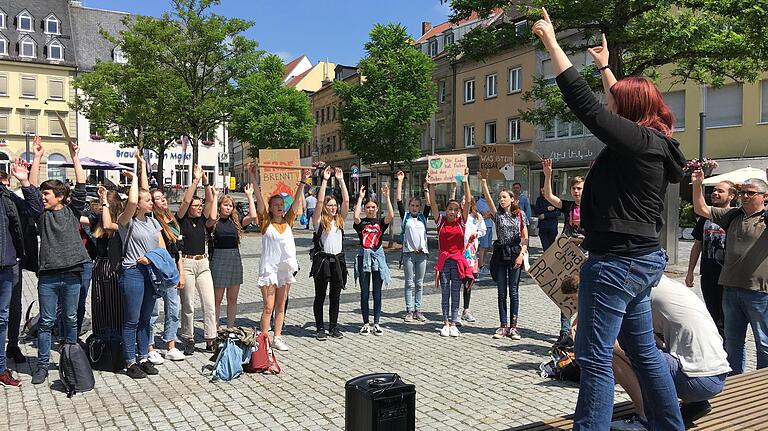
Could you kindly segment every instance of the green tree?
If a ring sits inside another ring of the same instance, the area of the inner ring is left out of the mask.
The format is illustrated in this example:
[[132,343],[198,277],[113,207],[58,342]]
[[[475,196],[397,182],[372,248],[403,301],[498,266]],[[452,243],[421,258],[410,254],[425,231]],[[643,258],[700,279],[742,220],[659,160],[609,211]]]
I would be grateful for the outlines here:
[[269,148],[296,148],[312,139],[313,118],[311,114],[309,100],[303,92],[285,86],[283,82],[284,65],[280,58],[274,55],[268,55],[261,60],[257,71],[247,76],[237,80],[237,102],[232,112],[230,127],[233,136],[250,143],[250,155],[254,158],[258,157],[258,150]]
[[158,67],[137,67],[131,63],[129,57],[129,63],[124,65],[110,62],[98,62],[92,71],[79,76],[74,81],[74,87],[81,92],[80,97],[71,103],[72,108],[82,113],[108,142],[120,142],[123,146],[156,151],[158,158],[158,176],[162,185],[165,152],[183,132],[181,117],[184,95],[178,89],[181,83],[174,75]]
[[253,22],[235,18],[228,18],[212,13],[211,8],[219,4],[221,0],[172,0],[172,13],[165,13],[160,19],[143,16],[135,17],[134,22],[126,22],[128,29],[122,33],[123,49],[139,66],[156,63],[177,77],[180,83],[178,90],[186,99],[182,118],[185,134],[191,137],[193,164],[198,162],[199,142],[209,133],[214,133],[218,127],[228,121],[237,97],[235,81],[253,74],[263,53],[257,49],[257,43],[244,37],[242,33],[252,27]]
[[[563,47],[567,53],[583,52],[589,47],[598,44],[600,33],[606,34],[610,53],[610,67],[618,79],[628,75],[645,74],[655,78],[661,66],[669,66],[673,77],[680,81],[692,80],[714,86],[721,86],[727,78],[742,82],[756,80],[768,67],[768,34],[765,30],[765,24],[768,20],[768,0],[583,0],[576,3],[569,0],[533,0],[526,3],[514,2],[531,23],[540,18],[539,7],[546,7],[556,29],[562,34],[573,33],[582,34],[584,38],[572,38]],[[503,20],[490,26],[479,26],[468,33],[454,48],[454,54],[461,53],[472,60],[481,60],[500,50],[533,42],[530,32],[517,33],[513,22]],[[533,89],[524,96],[529,100],[541,100],[546,102],[524,113],[523,120],[544,126],[555,116],[567,111],[558,91],[539,78]],[[485,17],[497,8],[510,8],[508,0],[452,0],[453,20],[465,19],[474,11]],[[594,77],[594,67],[588,67],[581,71],[584,76]],[[599,89],[599,79],[590,79],[594,89]]]
[[416,159],[420,154],[420,133],[418,126],[425,124],[436,109],[436,87],[432,79],[433,61],[412,45],[412,40],[403,26],[398,24],[382,25],[376,24],[370,33],[370,41],[365,44],[366,56],[360,61],[359,68],[363,80],[360,86],[337,79],[334,83],[334,88],[342,101],[340,109],[341,135],[351,152],[360,157],[364,164],[387,163],[393,171],[396,163]]

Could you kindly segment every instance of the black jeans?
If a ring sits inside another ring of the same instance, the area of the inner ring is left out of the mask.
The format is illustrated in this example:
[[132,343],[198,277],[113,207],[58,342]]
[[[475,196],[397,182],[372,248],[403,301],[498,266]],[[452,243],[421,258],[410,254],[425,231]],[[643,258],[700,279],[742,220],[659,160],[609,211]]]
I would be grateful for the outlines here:
[[700,266],[701,282],[701,289],[703,298],[708,311],[713,319],[722,338],[725,340],[724,325],[724,316],[722,303],[723,293],[723,286],[718,284],[719,277],[721,272],[721,268],[717,263],[702,261]]
[[321,272],[314,275],[315,295],[313,309],[317,330],[325,329],[323,317],[323,308],[329,283],[330,285],[329,312],[329,329],[332,330],[337,326],[339,311],[340,295],[344,285],[342,274],[339,274],[334,265],[331,265],[330,278]]
[[[8,333],[7,337],[9,346],[18,346],[20,327],[22,316],[22,270],[19,264],[16,264],[13,269],[14,282],[9,310]],[[0,340],[1,342],[5,340]]]

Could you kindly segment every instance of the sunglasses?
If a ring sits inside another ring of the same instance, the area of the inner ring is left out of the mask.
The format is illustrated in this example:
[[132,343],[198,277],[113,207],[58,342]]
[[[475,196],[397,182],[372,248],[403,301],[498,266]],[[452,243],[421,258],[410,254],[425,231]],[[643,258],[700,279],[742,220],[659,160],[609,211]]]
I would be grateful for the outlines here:
[[739,191],[739,193],[738,194],[743,197],[751,198],[755,196],[762,193],[755,191]]

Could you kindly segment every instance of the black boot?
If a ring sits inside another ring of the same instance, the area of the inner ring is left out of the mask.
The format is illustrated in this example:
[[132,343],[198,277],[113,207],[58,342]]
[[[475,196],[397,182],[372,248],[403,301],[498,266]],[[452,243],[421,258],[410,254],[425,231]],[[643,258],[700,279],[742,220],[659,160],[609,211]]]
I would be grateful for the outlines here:
[[12,359],[17,365],[19,364],[26,363],[27,359],[25,355],[21,351],[18,345],[11,345],[9,344],[6,348],[6,358]]

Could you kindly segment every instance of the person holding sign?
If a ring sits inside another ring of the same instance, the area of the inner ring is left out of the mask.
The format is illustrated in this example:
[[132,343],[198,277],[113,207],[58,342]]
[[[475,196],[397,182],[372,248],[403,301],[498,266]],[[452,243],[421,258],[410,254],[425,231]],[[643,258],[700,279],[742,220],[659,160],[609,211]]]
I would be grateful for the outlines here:
[[[473,279],[465,280],[462,294],[463,300],[463,309],[460,318],[468,322],[474,322],[477,320],[470,311],[471,290],[475,280],[479,274],[478,254],[479,244],[479,238],[486,236],[486,227],[485,222],[482,216],[478,211],[477,206],[474,199],[468,198],[464,195],[461,201],[462,208],[469,206],[465,232],[465,244],[464,255],[473,274]],[[456,185],[454,184],[451,191],[451,199],[455,199],[456,195]]]
[[657,239],[663,222],[661,214],[668,183],[682,180],[686,160],[675,140],[671,138],[674,118],[658,89],[647,79],[633,75],[616,82],[609,65],[609,51],[604,35],[601,46],[588,50],[601,74],[608,107],[602,105],[558,43],[554,28],[546,10],[542,9],[543,18],[535,23],[533,30],[550,54],[556,81],[571,112],[606,146],[597,157],[586,179],[581,205],[581,225],[585,231],[584,247],[590,254],[580,273],[579,329],[575,342],[576,357],[581,369],[581,382],[573,429],[609,429],[613,410],[614,378],[611,368],[613,345],[617,339],[627,353],[639,375],[651,429],[684,430],[674,384],[667,365],[655,345],[651,315],[650,296],[651,288],[658,284],[666,264],[666,256]]
[[[394,218],[394,212],[391,202],[388,185],[384,184],[381,189],[383,197],[387,205],[387,213],[385,217],[379,219],[375,218],[379,209],[378,204],[372,197],[364,203],[365,217],[361,219],[361,209],[365,195],[365,186],[361,186],[354,212],[354,229],[358,234],[360,241],[360,247],[355,264],[355,278],[359,279],[361,290],[361,308],[363,324],[359,332],[362,336],[372,333],[377,336],[383,335],[383,331],[379,325],[381,316],[382,286],[390,283],[391,277],[382,245],[384,234]],[[369,298],[371,283],[373,289],[374,317],[373,328],[369,323]]]
[[[404,269],[405,287],[404,291],[406,308],[405,322],[416,320],[424,323],[427,319],[421,312],[421,305],[424,277],[426,273],[428,256],[427,221],[430,209],[427,205],[422,213],[423,204],[421,199],[415,196],[410,198],[408,204],[408,212],[406,212],[402,200],[402,185],[405,174],[400,170],[396,175],[397,181],[396,199],[399,214],[402,221],[401,230],[402,234],[403,254],[402,258]],[[425,190],[429,187],[425,183]]]
[[[440,332],[441,337],[457,337],[461,334],[455,324],[459,321],[459,304],[463,280],[473,277],[472,272],[464,256],[465,221],[468,215],[469,208],[468,204],[463,210],[458,200],[448,200],[445,215],[440,214],[433,186],[429,186],[429,202],[434,219],[437,225],[439,246],[439,254],[435,268],[436,278],[439,282],[442,292],[442,299],[443,327]],[[462,178],[466,195],[471,199],[471,192],[468,181],[468,168]]]
[[[485,198],[489,204],[491,216],[495,223],[497,231],[497,239],[493,244],[493,254],[490,263],[492,279],[497,283],[497,295],[500,324],[492,338],[498,339],[509,337],[513,340],[520,340],[521,337],[517,330],[519,311],[519,284],[524,257],[528,249],[528,240],[527,219],[522,209],[518,207],[518,199],[511,190],[503,189],[498,194],[499,207],[496,207],[487,184],[487,180],[478,172],[478,178],[481,182]],[[507,306],[507,297],[508,293],[510,302],[508,310]]]
[[286,302],[291,284],[295,282],[294,275],[299,271],[292,226],[297,217],[302,211],[305,180],[310,175],[308,171],[303,171],[301,179],[297,182],[292,204],[286,212],[284,199],[280,194],[272,195],[266,203],[260,190],[254,165],[250,162],[248,166],[253,182],[253,194],[256,198],[256,212],[262,238],[262,247],[258,283],[263,299],[263,307],[260,323],[261,332],[268,333],[273,309],[275,310],[274,333],[272,345],[276,350],[285,351],[289,348],[282,339],[282,333]]
[[331,337],[336,338],[344,337],[337,327],[341,291],[345,288],[348,273],[343,248],[343,233],[344,221],[349,210],[349,195],[344,181],[342,169],[336,168],[335,176],[340,185],[342,201],[340,207],[334,195],[326,196],[326,190],[329,179],[334,170],[328,165],[323,172],[322,182],[318,194],[318,201],[322,206],[321,210],[314,213],[312,224],[318,228],[313,237],[314,247],[310,253],[312,261],[310,276],[314,278],[315,294],[313,309],[316,325],[316,339],[324,342],[327,338],[323,320],[323,306],[326,296],[326,291],[330,290],[329,305],[329,332]]

